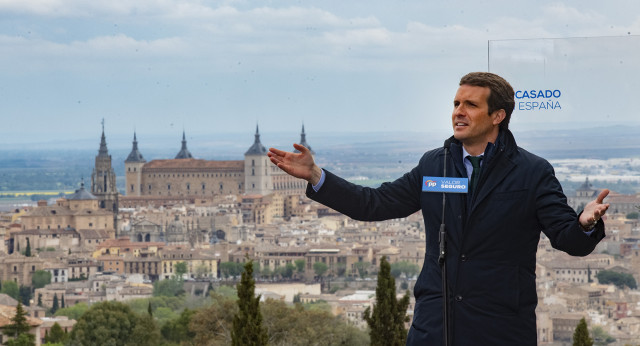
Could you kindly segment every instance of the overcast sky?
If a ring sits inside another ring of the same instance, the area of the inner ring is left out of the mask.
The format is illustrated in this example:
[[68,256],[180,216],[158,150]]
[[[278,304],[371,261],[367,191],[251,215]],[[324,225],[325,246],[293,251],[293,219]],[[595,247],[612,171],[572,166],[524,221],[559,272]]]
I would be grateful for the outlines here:
[[[469,71],[488,70],[488,47],[497,48],[490,70],[504,74],[517,88],[561,89],[563,112],[544,112],[535,118],[525,111],[514,113],[514,125],[536,127],[548,121],[594,124],[604,120],[622,123],[638,122],[636,100],[614,100],[602,93],[621,87],[615,78],[640,79],[640,44],[630,45],[628,40],[640,33],[640,0],[524,1],[426,1],[422,0],[376,1],[272,1],[120,0],[98,1],[74,0],[0,0],[0,150],[7,143],[62,141],[99,136],[102,117],[109,137],[138,135],[138,139],[165,134],[177,142],[184,128],[188,136],[214,136],[221,133],[247,133],[249,143],[257,122],[264,137],[270,133],[292,133],[295,139],[303,122],[308,133],[404,131],[425,132],[450,132],[451,103],[460,77]],[[560,39],[575,37],[613,37],[613,49],[607,49],[608,39],[580,40],[577,44],[587,56],[575,54],[576,41],[540,41],[528,39]],[[622,55],[588,62],[586,67],[575,67],[579,62],[588,61],[588,54],[604,51]],[[551,55],[530,65],[529,41],[536,52]],[[565,50],[575,52],[566,64],[555,63],[554,57],[567,57]],[[623,85],[630,95],[637,95],[637,82]],[[568,112],[580,103],[595,111]],[[594,79],[585,77],[584,71],[599,71]],[[571,93],[572,82],[586,89]],[[622,108],[607,113],[608,102]]]

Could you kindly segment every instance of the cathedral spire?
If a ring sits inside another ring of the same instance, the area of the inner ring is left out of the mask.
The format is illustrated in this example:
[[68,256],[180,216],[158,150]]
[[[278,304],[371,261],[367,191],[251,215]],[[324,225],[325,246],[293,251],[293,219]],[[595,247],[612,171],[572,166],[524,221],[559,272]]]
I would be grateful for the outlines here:
[[109,156],[107,147],[105,134],[104,129],[104,117],[102,120],[102,130],[101,141],[99,151],[98,157],[107,157]]
[[245,155],[262,155],[266,154],[267,151],[265,147],[261,144],[259,131],[258,124],[256,124],[256,130],[255,137],[253,145],[249,148]]
[[192,154],[191,154],[187,148],[187,144],[185,132],[183,129],[182,146],[180,151],[175,158],[176,159],[182,159],[193,158]]

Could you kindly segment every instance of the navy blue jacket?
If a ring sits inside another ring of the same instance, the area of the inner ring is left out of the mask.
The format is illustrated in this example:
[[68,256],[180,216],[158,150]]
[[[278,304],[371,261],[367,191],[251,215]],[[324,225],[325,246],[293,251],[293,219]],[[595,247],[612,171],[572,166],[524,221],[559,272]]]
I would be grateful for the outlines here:
[[[599,221],[592,235],[585,234],[579,224],[575,211],[569,206],[551,165],[545,160],[518,147],[510,131],[502,130],[495,151],[483,165],[476,192],[468,202],[466,194],[447,193],[445,216],[448,243],[447,262],[452,339],[452,345],[537,345],[535,310],[537,303],[535,280],[536,252],[541,230],[549,238],[553,247],[576,256],[587,256],[605,235],[603,222]],[[441,269],[438,262],[438,233],[442,215],[442,193],[422,192],[422,176],[443,176],[444,147],[426,152],[416,167],[394,182],[385,183],[377,188],[367,188],[350,183],[325,170],[326,180],[317,193],[308,185],[307,196],[356,220],[373,221],[405,217],[422,209],[426,232],[426,252],[423,267],[414,289],[416,301],[413,320],[406,345],[442,345],[442,308]],[[467,177],[463,163],[461,143],[451,137],[450,153],[447,157],[447,177]]]

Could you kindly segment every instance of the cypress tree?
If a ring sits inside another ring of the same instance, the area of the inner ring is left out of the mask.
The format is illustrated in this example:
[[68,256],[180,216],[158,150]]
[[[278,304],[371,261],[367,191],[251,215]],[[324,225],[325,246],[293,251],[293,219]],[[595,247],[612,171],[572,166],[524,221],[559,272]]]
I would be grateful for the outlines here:
[[391,274],[390,265],[384,255],[380,263],[380,269],[378,273],[376,292],[376,302],[372,311],[371,307],[367,307],[364,313],[364,318],[368,325],[370,330],[371,345],[380,346],[401,346],[406,344],[407,332],[404,325],[408,320],[406,313],[410,300],[409,291],[398,301],[396,295],[396,291],[395,280]]
[[12,336],[16,338],[22,334],[28,333],[30,327],[28,323],[26,317],[27,314],[23,307],[22,303],[18,301],[18,305],[16,307],[16,314],[11,319],[11,323],[4,327],[3,334]]
[[27,257],[31,257],[31,250],[30,241],[28,237],[27,240],[27,245],[25,251],[25,256]]
[[241,277],[241,281],[237,286],[238,301],[237,302],[239,309],[233,319],[232,338],[232,345],[237,346],[252,345],[256,346],[267,345],[268,337],[267,331],[262,324],[262,316],[259,305],[260,301],[260,296],[255,297],[255,282],[253,278],[253,261],[247,261],[244,266],[244,271]]
[[592,338],[590,337],[585,318],[582,318],[576,328],[573,335],[573,346],[593,346],[594,342]]
[[64,295],[61,295],[61,308],[65,309],[63,308],[65,308],[65,302]]
[[50,343],[63,343],[67,340],[68,336],[65,332],[57,322],[56,321],[50,329],[50,333],[46,333],[44,338],[45,342]]
[[51,311],[52,314],[56,314],[54,313],[59,309],[59,305],[58,298],[56,293],[54,293],[53,301]]

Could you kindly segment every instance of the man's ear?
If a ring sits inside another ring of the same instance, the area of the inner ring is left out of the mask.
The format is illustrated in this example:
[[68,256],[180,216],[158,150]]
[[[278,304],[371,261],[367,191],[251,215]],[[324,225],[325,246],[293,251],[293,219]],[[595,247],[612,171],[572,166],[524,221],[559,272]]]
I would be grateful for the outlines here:
[[493,119],[493,125],[498,125],[505,119],[506,115],[506,111],[504,109],[500,109],[495,111],[491,114],[491,116]]

